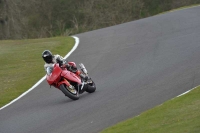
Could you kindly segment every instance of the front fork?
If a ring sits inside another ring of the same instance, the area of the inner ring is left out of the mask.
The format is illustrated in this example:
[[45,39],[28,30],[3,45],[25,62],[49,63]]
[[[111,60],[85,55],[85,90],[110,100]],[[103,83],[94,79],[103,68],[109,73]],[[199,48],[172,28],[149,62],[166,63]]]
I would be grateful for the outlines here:
[[62,84],[64,84],[69,87],[71,84],[65,79],[58,83],[58,87],[59,86]]

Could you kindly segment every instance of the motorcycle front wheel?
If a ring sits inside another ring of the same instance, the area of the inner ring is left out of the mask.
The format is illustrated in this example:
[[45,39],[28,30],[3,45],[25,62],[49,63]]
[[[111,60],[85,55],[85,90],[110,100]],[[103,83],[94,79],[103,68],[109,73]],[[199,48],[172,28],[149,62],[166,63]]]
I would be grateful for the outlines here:
[[72,89],[65,85],[66,84],[61,84],[59,88],[60,88],[60,89],[65,95],[66,96],[73,100],[78,100],[79,98],[79,93],[75,90],[77,89]]

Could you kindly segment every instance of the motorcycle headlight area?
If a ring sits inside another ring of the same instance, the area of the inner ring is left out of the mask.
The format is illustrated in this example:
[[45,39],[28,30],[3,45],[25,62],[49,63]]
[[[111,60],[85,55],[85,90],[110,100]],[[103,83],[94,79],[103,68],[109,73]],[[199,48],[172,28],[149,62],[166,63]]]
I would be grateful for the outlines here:
[[53,69],[53,67],[47,67],[47,72],[46,70],[48,76],[49,75],[52,73]]

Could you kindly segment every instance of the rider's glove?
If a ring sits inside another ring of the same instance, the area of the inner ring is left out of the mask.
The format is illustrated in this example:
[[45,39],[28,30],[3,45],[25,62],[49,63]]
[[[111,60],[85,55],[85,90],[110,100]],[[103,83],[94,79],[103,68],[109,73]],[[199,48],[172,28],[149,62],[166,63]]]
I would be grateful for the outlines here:
[[69,70],[71,66],[69,64],[65,64],[65,67]]

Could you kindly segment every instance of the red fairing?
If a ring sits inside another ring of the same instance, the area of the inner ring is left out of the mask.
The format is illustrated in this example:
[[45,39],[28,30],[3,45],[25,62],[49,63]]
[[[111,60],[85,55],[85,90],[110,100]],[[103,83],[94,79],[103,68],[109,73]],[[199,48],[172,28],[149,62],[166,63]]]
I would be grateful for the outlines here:
[[52,85],[58,88],[59,88],[59,85],[62,84],[67,84],[65,85],[70,86],[70,82],[69,84],[68,79],[69,81],[78,82],[76,83],[81,84],[81,80],[80,77],[75,74],[71,72],[66,69],[63,68],[63,69],[59,67],[59,64],[54,64],[53,70],[51,74],[46,76],[47,81],[49,85]]
[[61,76],[62,70],[57,63],[56,65],[55,63],[53,70],[53,71],[51,75],[47,75],[47,83],[48,81],[49,85],[53,85],[51,84],[56,83],[60,81],[61,77],[60,74]]
[[81,84],[81,80],[80,77],[79,77],[75,74],[71,72],[66,69],[62,71],[61,76],[66,78],[67,79],[71,81],[76,82],[80,84]]

